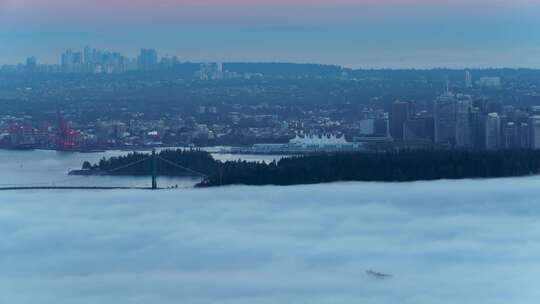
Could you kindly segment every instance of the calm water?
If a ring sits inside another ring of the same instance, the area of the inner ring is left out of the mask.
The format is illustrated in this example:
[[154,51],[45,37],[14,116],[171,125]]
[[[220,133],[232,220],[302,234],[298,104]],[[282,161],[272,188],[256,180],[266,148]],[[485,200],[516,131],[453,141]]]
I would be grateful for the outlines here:
[[[82,191],[78,190],[41,190],[0,192],[0,303],[21,304],[45,303],[70,304],[154,303],[161,304],[192,303],[262,304],[305,303],[309,304],[394,303],[416,304],[493,303],[537,303],[540,295],[537,282],[540,275],[540,177],[510,179],[446,181],[393,184],[367,183],[347,183],[286,187],[249,187],[235,186],[211,189]],[[78,168],[83,160],[95,160],[120,153],[111,152],[96,154],[65,154],[47,151],[11,152],[1,151],[0,176],[2,183],[40,182],[64,177],[69,168]],[[85,184],[121,185],[147,185],[148,179],[127,178],[89,177],[82,180]],[[372,270],[393,275],[385,280],[371,276],[365,271]],[[173,180],[188,186],[193,180]],[[70,180],[77,186],[81,180]]]
[[[0,186],[25,185],[47,186],[51,185],[64,186],[122,186],[145,187],[150,185],[150,177],[144,177],[90,176],[68,176],[67,173],[71,170],[76,169],[80,169],[83,162],[88,160],[92,163],[98,162],[101,158],[122,155],[128,153],[124,151],[111,151],[96,153],[72,153],[53,151],[38,150],[32,151],[20,151],[0,150]],[[220,154],[212,154],[216,159],[225,160],[234,160],[241,159],[249,161],[265,161],[270,162],[276,159],[280,159],[282,156],[267,156]],[[161,187],[177,185],[181,187],[190,187],[201,180],[196,178],[175,178],[159,177],[158,182]]]

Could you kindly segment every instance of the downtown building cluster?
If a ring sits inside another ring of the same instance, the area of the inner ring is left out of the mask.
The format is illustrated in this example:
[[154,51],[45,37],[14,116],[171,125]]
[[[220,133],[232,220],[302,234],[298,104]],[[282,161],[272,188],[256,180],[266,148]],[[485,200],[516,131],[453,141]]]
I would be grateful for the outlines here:
[[[96,49],[87,46],[82,50],[68,49],[61,54],[59,64],[48,65],[39,63],[36,57],[32,56],[27,58],[25,64],[9,65],[4,65],[0,66],[0,72],[31,73],[54,73],[77,74],[120,74],[130,72],[154,72],[170,70],[181,63],[176,56],[159,56],[155,49],[140,49],[138,56],[133,58],[123,55],[122,53]],[[264,76],[260,73],[251,73],[247,72],[243,73],[233,72],[226,70],[221,62],[206,62],[202,63],[187,63],[197,65],[197,69],[190,75],[201,80],[237,79],[241,78],[246,79],[260,78]]]
[[156,50],[152,49],[141,49],[137,58],[129,58],[117,52],[112,52],[93,49],[88,46],[82,51],[76,51],[69,49],[61,55],[60,70],[65,73],[93,73],[98,74],[102,73],[111,74],[122,73],[132,71],[152,71],[161,68],[168,68],[177,63],[177,56],[159,58]]
[[430,145],[444,146],[452,148],[482,150],[517,149],[540,149],[540,107],[532,107],[526,111],[512,106],[504,106],[499,103],[495,103],[483,98],[474,98],[468,95],[446,92],[437,98],[433,103],[433,112],[423,111],[416,112],[414,102],[397,101],[392,104],[389,113],[389,134],[395,142],[406,144],[422,143]]
[[177,64],[178,60],[176,56],[165,56],[159,57],[158,52],[154,49],[141,48],[137,57],[131,58],[119,52],[115,52],[97,49],[87,46],[82,50],[68,49],[62,53],[58,64],[40,64],[35,56],[27,57],[25,64],[9,65],[4,65],[0,67],[0,71],[7,72],[20,72],[32,73],[36,72],[47,73],[81,73],[104,74],[117,74],[136,71],[153,71],[170,68]]

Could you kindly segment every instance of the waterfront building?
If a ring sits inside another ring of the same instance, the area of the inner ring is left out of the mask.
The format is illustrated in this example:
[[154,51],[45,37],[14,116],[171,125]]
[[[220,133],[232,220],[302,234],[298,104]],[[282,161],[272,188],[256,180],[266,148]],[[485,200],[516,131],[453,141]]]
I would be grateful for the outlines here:
[[344,136],[339,137],[334,135],[317,135],[312,134],[301,136],[297,135],[286,144],[256,144],[248,148],[232,148],[225,152],[238,153],[269,154],[303,154],[310,153],[333,152],[344,152],[363,151],[365,150],[364,143],[350,142],[347,141]]

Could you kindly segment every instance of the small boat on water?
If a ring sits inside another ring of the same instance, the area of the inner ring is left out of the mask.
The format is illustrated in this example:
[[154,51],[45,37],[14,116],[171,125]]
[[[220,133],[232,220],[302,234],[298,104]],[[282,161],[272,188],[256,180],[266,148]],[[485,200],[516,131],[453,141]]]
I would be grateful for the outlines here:
[[392,275],[388,274],[386,274],[371,270],[367,270],[366,273],[368,275],[372,277],[381,279],[388,278],[392,277]]

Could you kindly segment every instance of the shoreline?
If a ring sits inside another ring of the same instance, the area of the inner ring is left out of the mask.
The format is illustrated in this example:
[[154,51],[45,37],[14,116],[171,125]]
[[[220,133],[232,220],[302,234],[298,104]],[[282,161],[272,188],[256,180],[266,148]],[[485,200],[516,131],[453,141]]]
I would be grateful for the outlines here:
[[[179,149],[186,150],[192,149],[205,151],[212,154],[229,155],[238,155],[261,156],[280,156],[289,157],[307,155],[321,153],[333,153],[331,152],[305,152],[301,153],[273,152],[264,153],[250,152],[248,150],[236,151],[232,151],[229,146],[201,146],[193,147],[171,146],[161,146],[157,147],[136,147],[128,149],[126,148],[110,148],[90,150],[78,149],[80,150],[64,150],[49,148],[41,148],[23,149],[0,147],[0,151],[18,151],[22,152],[33,151],[52,151],[60,153],[73,153],[90,154],[94,153],[121,152],[150,152],[156,148],[156,151],[169,150],[175,150]],[[336,154],[341,152],[332,152]],[[346,154],[351,152],[342,152]]]

